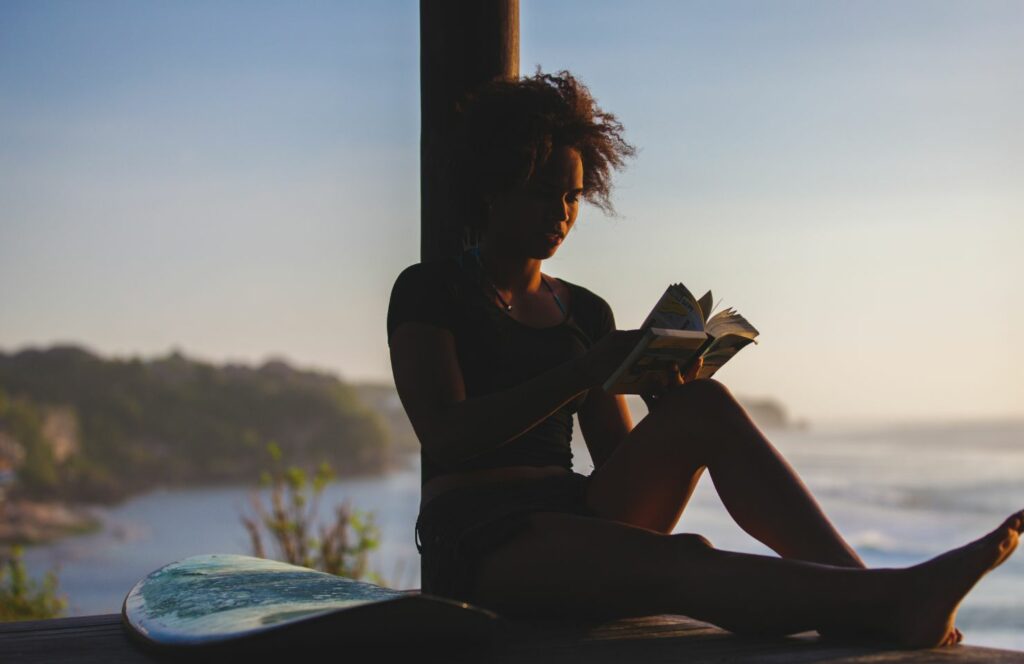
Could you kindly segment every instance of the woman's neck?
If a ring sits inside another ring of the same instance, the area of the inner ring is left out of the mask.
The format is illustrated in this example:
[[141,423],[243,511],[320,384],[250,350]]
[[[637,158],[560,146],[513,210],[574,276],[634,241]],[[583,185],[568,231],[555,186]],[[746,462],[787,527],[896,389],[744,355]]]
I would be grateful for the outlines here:
[[497,288],[507,291],[531,293],[535,292],[542,287],[541,276],[541,260],[505,253],[482,240],[479,245],[480,258],[487,276]]

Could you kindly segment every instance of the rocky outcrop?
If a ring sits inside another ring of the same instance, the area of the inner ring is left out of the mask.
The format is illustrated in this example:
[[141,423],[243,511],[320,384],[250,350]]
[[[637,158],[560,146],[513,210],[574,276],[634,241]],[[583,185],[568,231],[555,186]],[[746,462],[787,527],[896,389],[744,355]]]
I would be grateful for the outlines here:
[[767,398],[747,398],[742,397],[737,398],[750,416],[759,427],[771,429],[785,429],[793,426],[784,407],[777,401]]
[[45,408],[43,414],[42,433],[44,438],[49,445],[52,456],[55,463],[63,463],[80,451],[81,447],[79,429],[79,421],[73,408],[63,406]]
[[99,527],[99,520],[85,509],[68,506],[62,503],[19,500],[15,501],[0,501],[0,544],[36,544],[45,543],[66,535],[88,532]]

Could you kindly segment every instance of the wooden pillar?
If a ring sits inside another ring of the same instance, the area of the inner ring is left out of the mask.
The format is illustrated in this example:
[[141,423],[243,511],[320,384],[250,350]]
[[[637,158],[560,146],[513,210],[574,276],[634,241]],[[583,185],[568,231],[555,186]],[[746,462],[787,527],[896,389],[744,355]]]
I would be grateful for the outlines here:
[[420,0],[421,145],[421,260],[425,261],[459,253],[463,248],[462,224],[448,191],[458,188],[445,156],[453,121],[454,104],[462,94],[489,80],[500,77],[514,79],[519,77],[519,0]]

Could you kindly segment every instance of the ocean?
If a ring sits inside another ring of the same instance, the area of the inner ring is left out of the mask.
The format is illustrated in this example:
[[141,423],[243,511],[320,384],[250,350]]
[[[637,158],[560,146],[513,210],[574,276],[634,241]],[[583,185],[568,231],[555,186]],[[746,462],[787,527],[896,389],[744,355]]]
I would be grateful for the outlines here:
[[[1014,511],[1024,507],[1024,422],[991,422],[940,426],[868,427],[767,431],[769,437],[799,473],[832,521],[871,567],[900,567],[918,563],[988,532]],[[67,616],[119,612],[125,595],[138,578],[169,562],[200,553],[250,553],[248,538],[238,515],[246,510],[251,488],[235,487],[158,490],[97,512],[105,526],[98,532],[28,549],[24,558],[31,574],[38,576],[51,569],[58,571],[61,591],[68,600]],[[419,497],[419,462],[411,458],[408,467],[377,478],[347,479],[327,486],[320,511],[326,516],[334,504],[348,500],[358,509],[372,511],[381,533],[380,546],[371,557],[371,567],[395,588],[419,587],[418,555],[412,538]],[[1024,650],[1024,552],[1020,552],[978,583],[961,606],[957,624],[965,636],[965,644]],[[706,473],[675,531],[703,533],[717,548],[775,555],[737,527],[722,506]],[[589,461],[581,440],[576,440],[577,470],[589,473]]]

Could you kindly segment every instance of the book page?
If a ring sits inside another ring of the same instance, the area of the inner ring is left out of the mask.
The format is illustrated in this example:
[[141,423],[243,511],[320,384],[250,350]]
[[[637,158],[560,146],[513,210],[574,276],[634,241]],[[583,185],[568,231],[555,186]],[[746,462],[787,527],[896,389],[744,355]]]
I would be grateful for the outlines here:
[[696,378],[710,378],[723,365],[744,347],[753,342],[753,338],[729,334],[725,336],[714,339],[702,355],[703,364]]
[[746,319],[732,308],[728,308],[714,315],[708,322],[706,329],[709,334],[716,339],[729,335],[736,335],[753,341],[759,334],[758,330],[751,325]]
[[665,292],[654,309],[641,326],[641,328],[651,327],[684,330],[693,330],[700,331],[704,330],[704,316],[696,299],[682,284],[671,284]]
[[698,301],[698,305],[701,311],[706,330],[707,323],[713,307],[713,300],[712,293],[709,289],[702,298]]

